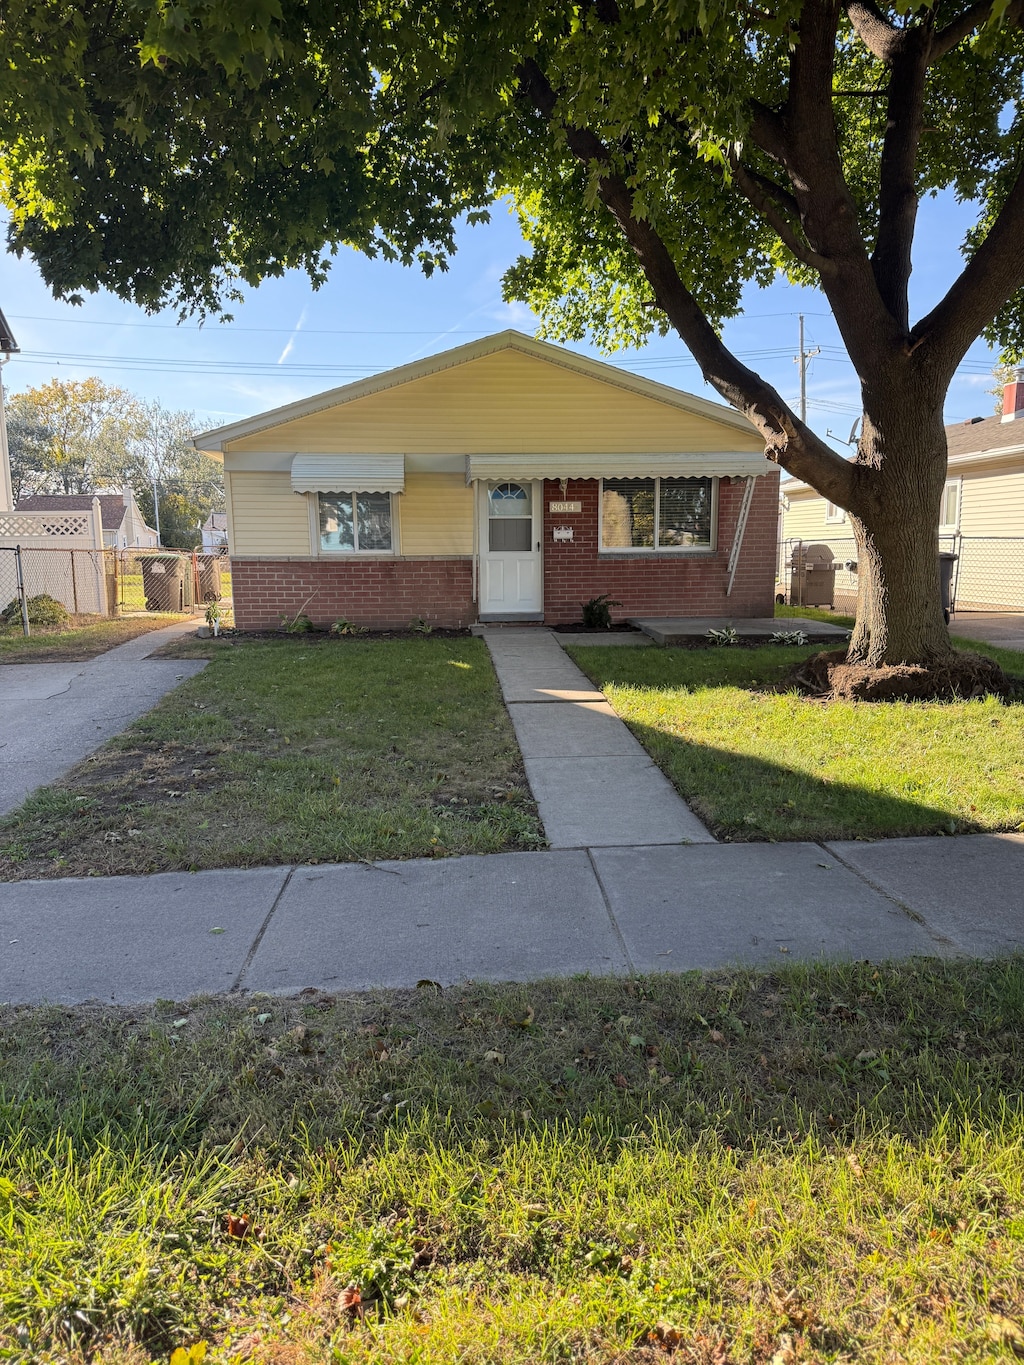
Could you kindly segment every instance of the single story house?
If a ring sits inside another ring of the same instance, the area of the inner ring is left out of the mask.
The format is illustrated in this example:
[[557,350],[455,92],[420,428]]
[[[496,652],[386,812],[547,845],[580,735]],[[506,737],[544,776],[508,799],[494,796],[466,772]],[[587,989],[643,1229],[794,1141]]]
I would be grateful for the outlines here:
[[[947,477],[941,505],[939,533],[941,549],[957,554],[954,581],[957,605],[962,609],[1024,609],[1024,369],[1004,388],[1002,413],[946,426],[948,452]],[[845,564],[856,562],[856,548],[845,511],[828,501],[805,483],[790,480],[781,485],[780,588],[789,585],[789,566],[796,546],[830,546],[837,569],[834,583],[837,608],[854,609],[856,600],[856,575]]]
[[507,331],[198,436],[196,448],[224,461],[235,620],[243,629],[269,628],[302,612],[325,626],[341,617],[370,628],[404,628],[417,617],[443,627],[463,627],[477,620],[578,621],[582,602],[607,593],[617,620],[640,615],[771,615],[773,599],[779,476],[753,426],[730,409],[518,333]]
[[94,497],[98,499],[101,510],[104,548],[156,548],[160,545],[157,532],[147,525],[130,487],[126,485],[122,493],[110,493],[71,495],[30,495],[20,498],[15,511],[20,512],[82,512],[91,509]]

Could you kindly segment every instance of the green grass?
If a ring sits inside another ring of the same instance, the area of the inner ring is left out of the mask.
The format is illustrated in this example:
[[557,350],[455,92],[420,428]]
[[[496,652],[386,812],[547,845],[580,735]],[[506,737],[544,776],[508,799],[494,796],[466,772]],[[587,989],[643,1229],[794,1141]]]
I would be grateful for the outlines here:
[[[672,1357],[682,1363],[1007,1361],[1024,1299],[1024,962],[997,963],[864,964],[625,981],[585,980],[334,997],[222,998],[136,1008],[0,1009],[0,1358],[36,1363],[166,1361],[172,1348],[206,1342],[208,1361],[631,1365]],[[349,1287],[363,1298],[363,1319],[342,1306]]]
[[[779,682],[798,658],[815,651],[782,647],[688,650],[621,650],[569,647],[569,653],[607,697],[681,794],[719,837],[731,840],[834,839],[1018,829],[1024,826],[1024,705],[988,699],[951,703],[862,703],[825,701],[762,689]],[[985,648],[1021,673],[1024,656]]]
[[388,858],[491,852],[542,845],[542,834],[486,648],[478,639],[334,640],[314,639],[202,642],[211,659],[205,671],[167,696],[157,707],[55,785],[36,794],[0,825],[0,875],[7,879]]
[[73,617],[69,628],[58,630],[33,627],[30,637],[23,637],[20,627],[0,632],[0,664],[47,662],[76,662],[88,660],[138,636],[171,624],[182,619],[179,614],[148,613],[144,616],[107,619],[87,616]]

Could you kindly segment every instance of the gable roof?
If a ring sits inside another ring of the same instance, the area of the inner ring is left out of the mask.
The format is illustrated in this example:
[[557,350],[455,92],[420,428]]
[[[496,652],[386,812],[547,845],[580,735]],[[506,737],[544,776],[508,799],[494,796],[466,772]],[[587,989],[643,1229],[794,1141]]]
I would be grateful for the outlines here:
[[426,377],[500,351],[513,350],[635,394],[733,428],[749,436],[756,430],[743,416],[728,407],[628,372],[605,362],[596,361],[514,330],[507,330],[418,361],[313,396],[195,436],[192,443],[205,453],[221,452],[227,442],[251,436],[268,429]]
[[6,355],[18,353],[20,349],[1,310],[0,312],[0,351]]
[[94,496],[98,498],[101,509],[102,529],[107,530],[118,530],[121,526],[127,511],[122,495],[30,495],[19,499],[15,511],[91,511]]

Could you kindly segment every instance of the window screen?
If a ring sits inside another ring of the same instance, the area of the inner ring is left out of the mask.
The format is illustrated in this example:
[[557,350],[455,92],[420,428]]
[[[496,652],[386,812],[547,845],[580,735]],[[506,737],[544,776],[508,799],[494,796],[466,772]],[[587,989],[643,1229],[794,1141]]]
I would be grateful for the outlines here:
[[602,488],[602,549],[644,549],[667,550],[710,546],[712,533],[712,480],[708,478],[653,478],[649,479],[605,479]]
[[318,494],[321,551],[346,552],[390,551],[392,547],[391,496],[387,493],[354,493],[333,492]]

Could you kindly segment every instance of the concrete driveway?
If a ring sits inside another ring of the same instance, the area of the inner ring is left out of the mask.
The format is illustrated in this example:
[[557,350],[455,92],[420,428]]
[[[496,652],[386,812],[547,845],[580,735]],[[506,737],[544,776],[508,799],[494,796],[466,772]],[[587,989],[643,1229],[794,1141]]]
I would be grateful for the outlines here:
[[85,663],[0,664],[0,816],[10,811],[41,785],[49,784],[150,708],[180,682],[197,674],[207,661],[148,658],[159,646],[196,629],[195,620],[185,620],[133,639]]

